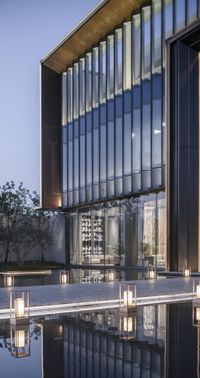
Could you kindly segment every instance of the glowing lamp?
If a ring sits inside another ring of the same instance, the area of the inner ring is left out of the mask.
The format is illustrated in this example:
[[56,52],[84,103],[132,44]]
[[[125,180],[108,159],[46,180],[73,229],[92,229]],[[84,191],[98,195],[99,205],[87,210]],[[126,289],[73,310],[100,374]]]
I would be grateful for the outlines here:
[[123,297],[124,305],[127,306],[131,306],[132,304],[133,298],[133,294],[131,290],[125,290],[124,293]]
[[16,298],[14,301],[15,316],[19,319],[24,317],[24,299],[22,298]]
[[24,324],[29,323],[30,300],[30,292],[28,291],[11,291],[10,294],[10,315],[11,319],[10,320],[12,324]]
[[186,278],[191,276],[191,268],[184,268],[183,274],[185,278],[186,276]]
[[200,285],[197,285],[196,288],[196,297],[199,298],[200,298]]
[[196,321],[199,322],[200,322],[200,308],[198,307],[196,307]]
[[133,309],[136,304],[136,285],[134,284],[121,283],[119,287],[119,302],[121,310],[123,307],[124,309],[125,310],[133,308],[131,309]]
[[69,283],[69,276],[67,271],[62,271],[60,274],[60,280],[61,284],[65,284]]

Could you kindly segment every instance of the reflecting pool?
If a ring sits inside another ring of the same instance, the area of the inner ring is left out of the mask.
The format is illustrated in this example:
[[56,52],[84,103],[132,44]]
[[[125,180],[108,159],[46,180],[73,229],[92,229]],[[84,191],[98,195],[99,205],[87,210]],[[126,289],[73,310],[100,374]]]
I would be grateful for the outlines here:
[[72,314],[68,316],[45,317],[32,319],[29,325],[23,326],[13,326],[7,321],[0,321],[0,378],[7,378],[13,377],[20,378],[37,378],[114,377],[118,378],[161,377],[199,377],[200,329],[193,325],[193,311],[191,303],[180,303],[176,304],[141,306],[129,313],[118,310],[111,310]]
[[[12,276],[12,282],[14,287],[26,286],[45,285],[53,285],[65,283],[76,283],[74,284],[83,283],[89,283],[106,282],[126,280],[133,280],[142,279],[146,278],[147,274],[147,270],[142,269],[140,270],[131,270],[109,269],[89,269],[73,269],[67,270],[61,269],[52,270],[49,274],[43,275],[20,275]],[[9,286],[9,278],[5,280],[5,275],[0,274],[0,287],[5,287]],[[62,276],[63,271],[67,273],[67,281],[63,283]]]

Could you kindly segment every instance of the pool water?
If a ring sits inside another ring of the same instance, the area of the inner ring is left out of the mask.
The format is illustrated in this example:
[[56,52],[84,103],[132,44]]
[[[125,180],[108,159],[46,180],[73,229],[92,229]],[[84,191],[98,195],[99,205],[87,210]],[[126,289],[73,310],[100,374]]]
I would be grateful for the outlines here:
[[[132,270],[124,271],[126,270],[106,269],[71,269],[68,271],[69,283],[87,283],[106,282],[110,281],[133,280],[142,279],[146,278],[147,272],[143,270],[137,270],[139,271]],[[64,270],[55,269],[57,270],[52,270],[50,274],[46,275],[28,276],[23,275],[14,277],[14,286],[17,287],[24,286],[47,285],[53,285],[61,283],[61,273]],[[3,275],[0,273],[0,287],[5,287],[6,283]]]
[[76,378],[89,377],[144,378],[170,377],[169,378],[187,377],[191,378],[199,376],[200,360],[199,352],[200,348],[200,328],[193,326],[193,313],[192,304],[188,303],[154,305],[138,307],[129,314],[119,310],[111,310],[82,313],[63,316],[37,318],[31,319],[31,323],[23,328],[13,326],[7,321],[0,321],[0,378]]

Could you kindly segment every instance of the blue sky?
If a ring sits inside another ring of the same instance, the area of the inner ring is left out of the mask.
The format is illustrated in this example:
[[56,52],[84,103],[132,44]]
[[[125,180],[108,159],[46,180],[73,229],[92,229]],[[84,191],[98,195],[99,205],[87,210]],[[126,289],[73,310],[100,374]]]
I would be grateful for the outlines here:
[[0,0],[0,44],[1,48],[0,71],[0,178],[0,186],[7,181],[13,180],[17,183],[23,181],[24,185],[32,190],[36,189],[39,193],[40,183],[40,140],[39,117],[39,60],[53,47],[100,1],[95,0]]

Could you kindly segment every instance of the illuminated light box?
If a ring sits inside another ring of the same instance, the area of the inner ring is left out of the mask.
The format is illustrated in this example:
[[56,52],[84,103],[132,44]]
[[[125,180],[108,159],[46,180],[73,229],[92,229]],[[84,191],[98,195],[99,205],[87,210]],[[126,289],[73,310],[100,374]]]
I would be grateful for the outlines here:
[[183,276],[187,278],[191,276],[191,268],[189,267],[185,267],[183,270]]
[[24,324],[29,323],[30,302],[30,292],[28,291],[11,291],[10,294],[10,320],[11,324]]
[[122,283],[119,287],[119,303],[120,309],[130,310],[134,308],[136,305],[136,286],[135,284]]

